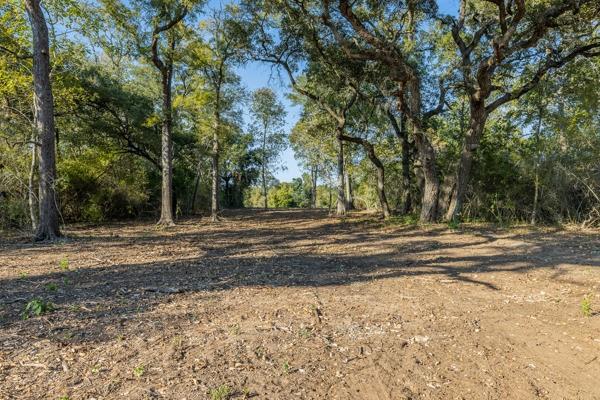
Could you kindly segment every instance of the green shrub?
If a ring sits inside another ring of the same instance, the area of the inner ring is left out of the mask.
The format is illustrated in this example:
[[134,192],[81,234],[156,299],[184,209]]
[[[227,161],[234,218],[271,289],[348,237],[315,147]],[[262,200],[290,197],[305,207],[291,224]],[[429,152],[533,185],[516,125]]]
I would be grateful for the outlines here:
[[51,303],[38,298],[36,298],[28,302],[22,314],[22,318],[26,320],[34,316],[40,316],[47,313],[54,311],[54,305]]

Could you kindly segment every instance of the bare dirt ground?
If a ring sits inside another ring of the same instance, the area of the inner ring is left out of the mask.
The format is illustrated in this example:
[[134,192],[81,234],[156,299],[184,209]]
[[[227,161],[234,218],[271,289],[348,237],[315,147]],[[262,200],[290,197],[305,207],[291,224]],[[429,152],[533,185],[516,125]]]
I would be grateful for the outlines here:
[[[444,226],[412,227],[387,225],[360,215],[343,220],[330,218],[322,211],[240,211],[227,213],[220,224],[209,224],[206,219],[185,220],[173,229],[159,231],[151,224],[123,224],[70,230],[66,241],[50,245],[35,245],[19,240],[0,241],[0,399],[9,399],[353,399],[600,399],[600,314],[584,317],[579,306],[585,294],[591,294],[592,312],[600,311],[600,234],[567,231],[465,227],[454,231]],[[54,303],[56,311],[25,320],[20,317],[27,302],[36,297]]]

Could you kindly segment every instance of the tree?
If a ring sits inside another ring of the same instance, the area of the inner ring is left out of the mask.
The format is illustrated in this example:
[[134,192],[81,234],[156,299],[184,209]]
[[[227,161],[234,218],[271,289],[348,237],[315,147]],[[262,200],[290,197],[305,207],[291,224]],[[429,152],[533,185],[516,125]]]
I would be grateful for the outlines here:
[[277,98],[276,94],[270,88],[260,88],[253,92],[251,103],[251,130],[258,144],[261,169],[261,183],[263,192],[263,205],[266,210],[268,207],[268,178],[273,171],[277,167],[278,157],[282,150],[287,146],[286,139],[283,129],[286,113],[282,104]]
[[186,16],[190,15],[199,2],[195,1],[163,0],[159,1],[141,0],[126,2],[119,0],[103,0],[104,9],[130,38],[138,54],[150,60],[160,73],[162,97],[161,134],[161,213],[158,224],[168,226],[174,225],[173,211],[173,145],[172,141],[173,131],[172,89],[176,51],[182,39],[181,30],[177,29]]
[[58,202],[56,191],[56,136],[54,118],[54,101],[50,76],[50,56],[48,30],[43,12],[39,0],[25,0],[26,9],[30,20],[33,37],[33,70],[34,92],[34,116],[35,126],[40,143],[39,154],[39,219],[35,236],[36,241],[53,240],[60,236]]
[[212,112],[211,175],[211,219],[214,223],[218,220],[220,191],[220,176],[219,169],[224,126],[224,117],[226,113],[231,111],[237,101],[243,99],[244,93],[239,84],[239,78],[232,70],[233,66],[243,61],[245,45],[243,37],[235,32],[235,26],[233,22],[236,12],[235,8],[229,7],[214,11],[211,17],[201,23],[203,41],[195,44],[196,50],[195,58],[193,62],[200,71],[210,90]]
[[[500,107],[519,98],[536,87],[545,75],[573,61],[578,57],[591,57],[600,55],[600,41],[592,22],[600,7],[596,0],[555,0],[547,4],[525,3],[525,1],[486,0],[470,4],[465,0],[461,0],[458,17],[445,17],[451,29],[451,34],[459,54],[458,70],[469,100],[470,118],[455,176],[451,199],[445,218],[450,221],[459,218],[473,163],[473,156],[479,145],[488,116]],[[510,72],[523,78],[511,79]],[[501,77],[502,85],[495,84],[497,77]]]

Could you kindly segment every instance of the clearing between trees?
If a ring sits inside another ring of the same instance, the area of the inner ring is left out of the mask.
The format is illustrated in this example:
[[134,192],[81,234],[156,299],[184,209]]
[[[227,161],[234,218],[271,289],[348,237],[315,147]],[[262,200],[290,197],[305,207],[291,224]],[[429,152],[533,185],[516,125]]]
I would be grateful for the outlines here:
[[593,399],[600,398],[600,317],[598,313],[600,301],[600,233],[550,229],[466,227],[455,230],[439,225],[415,227],[384,223],[359,212],[345,219],[330,218],[325,211],[289,210],[227,211],[219,224],[209,224],[206,219],[187,219],[173,228],[158,230],[153,223],[121,223],[108,226],[71,228],[65,241],[37,245],[15,239],[0,243],[0,398],[5,399],[463,399]]

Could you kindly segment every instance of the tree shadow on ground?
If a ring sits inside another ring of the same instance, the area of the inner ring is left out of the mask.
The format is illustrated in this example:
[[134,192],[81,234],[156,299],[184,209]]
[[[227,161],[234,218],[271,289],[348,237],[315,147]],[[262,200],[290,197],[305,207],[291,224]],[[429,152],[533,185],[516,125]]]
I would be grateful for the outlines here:
[[[88,231],[75,232],[73,238],[63,244],[53,245],[49,249],[68,247],[71,251],[81,248],[92,248],[107,252],[137,245],[142,251],[158,246],[186,246],[199,249],[195,256],[173,254],[172,259],[150,262],[112,264],[109,259],[101,266],[65,271],[55,271],[33,276],[0,280],[0,332],[22,326],[21,313],[26,302],[34,298],[43,298],[55,304],[60,312],[49,317],[59,319],[68,315],[68,319],[77,321],[79,332],[72,340],[89,341],[109,340],[113,336],[112,329],[124,320],[149,311],[183,293],[202,293],[208,295],[235,288],[252,287],[324,287],[403,277],[430,276],[478,285],[487,290],[502,290],[487,275],[500,272],[522,273],[535,269],[556,270],[554,277],[561,278],[561,264],[600,266],[600,253],[591,251],[587,256],[573,250],[584,242],[598,245],[598,236],[571,235],[556,243],[556,237],[546,232],[507,233],[491,229],[469,229],[466,240],[450,240],[446,237],[463,234],[437,226],[427,228],[403,227],[380,229],[381,223],[371,219],[346,221],[327,218],[324,212],[265,211],[261,212],[231,212],[226,222],[197,230],[197,221],[184,221],[181,231],[151,231],[148,236],[139,235],[146,227],[124,234],[91,235]],[[39,251],[40,247],[20,244],[14,248],[7,246],[2,256],[16,256],[25,252]],[[67,327],[58,323],[44,337],[54,338]],[[496,243],[502,237],[524,244],[519,247],[509,247]],[[48,291],[48,283],[60,283],[60,290]],[[489,250],[472,255],[470,250],[482,246]]]

